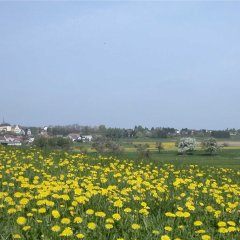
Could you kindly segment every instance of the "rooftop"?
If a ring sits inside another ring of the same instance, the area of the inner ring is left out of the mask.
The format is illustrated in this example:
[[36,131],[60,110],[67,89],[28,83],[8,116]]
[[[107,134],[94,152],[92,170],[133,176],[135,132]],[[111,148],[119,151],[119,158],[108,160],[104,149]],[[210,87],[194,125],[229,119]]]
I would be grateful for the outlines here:
[[11,126],[11,124],[7,123],[1,123],[0,126]]

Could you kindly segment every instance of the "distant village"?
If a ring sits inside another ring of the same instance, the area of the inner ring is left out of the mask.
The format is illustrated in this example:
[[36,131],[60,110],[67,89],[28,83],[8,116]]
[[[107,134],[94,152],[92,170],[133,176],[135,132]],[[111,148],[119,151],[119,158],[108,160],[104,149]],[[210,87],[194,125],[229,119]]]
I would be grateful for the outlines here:
[[53,137],[64,138],[69,139],[73,142],[91,142],[93,139],[93,137],[102,136],[112,139],[125,138],[167,138],[190,137],[205,137],[224,138],[228,138],[240,135],[240,130],[233,129],[219,130],[208,130],[204,129],[198,130],[193,129],[183,128],[179,130],[174,128],[164,128],[158,127],[149,129],[145,127],[140,126],[136,126],[132,129],[118,128],[108,128],[102,125],[96,127],[82,126],[76,124],[64,126],[54,126],[32,127],[26,127],[18,125],[12,125],[8,123],[4,121],[0,124],[0,144],[5,145],[14,146],[29,145],[33,144],[36,138],[46,138],[50,139]]
[[[15,146],[20,146],[24,144],[32,144],[34,141],[36,137],[52,137],[53,135],[54,134],[48,133],[48,127],[44,126],[44,127],[37,128],[37,127],[32,128],[36,131],[32,132],[31,128],[20,126],[21,125],[12,125],[8,123],[6,123],[3,119],[3,121],[0,125],[0,144],[2,145]],[[64,137],[69,139],[74,142],[88,142],[92,141],[92,135],[83,135],[75,133],[71,133],[66,136],[64,136],[60,134],[55,135],[57,137]]]
[[30,144],[34,142],[34,136],[33,136],[30,128],[25,128],[18,125],[12,125],[3,121],[2,125],[1,123],[0,126],[0,144],[5,145],[17,146],[21,146],[23,143]]

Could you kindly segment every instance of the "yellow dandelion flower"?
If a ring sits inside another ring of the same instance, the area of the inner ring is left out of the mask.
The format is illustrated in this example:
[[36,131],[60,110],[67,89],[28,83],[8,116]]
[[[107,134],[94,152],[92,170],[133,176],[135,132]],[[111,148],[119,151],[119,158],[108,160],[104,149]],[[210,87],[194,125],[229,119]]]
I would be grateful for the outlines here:
[[104,212],[95,212],[95,216],[104,218],[106,215]]
[[27,221],[28,220],[24,217],[18,217],[17,220],[17,224],[20,225],[25,225]]
[[123,203],[120,199],[114,202],[114,207],[117,207],[122,208],[123,207]]
[[93,222],[89,222],[87,225],[88,228],[92,230],[96,229],[97,225]]
[[157,235],[161,234],[160,233],[160,231],[156,230],[154,230],[153,229],[152,234]]
[[190,217],[190,213],[188,212],[184,212],[183,215],[184,218],[186,218]]
[[168,226],[167,226],[163,228],[167,231],[172,231],[172,227]]
[[[22,193],[19,192],[14,193],[14,197],[19,198],[22,197]],[[1,176],[1,175],[0,175]],[[1,177],[0,178],[1,178]]]
[[54,232],[59,232],[61,230],[60,226],[56,225],[55,225],[50,229]]
[[183,217],[184,215],[184,213],[180,211],[178,211],[174,214],[178,217]]
[[73,234],[73,232],[71,228],[70,227],[66,227],[62,232],[60,235],[61,236],[65,236],[63,237],[68,236],[72,236]]
[[[176,215],[175,214],[170,212],[166,212],[165,215],[165,216],[170,217],[176,217]],[[179,212],[178,211],[178,213],[179,213]]]
[[133,211],[132,210],[131,208],[125,208],[124,211],[125,213],[129,213]]
[[236,223],[233,221],[227,221],[227,224],[231,226],[236,226]]
[[21,205],[27,205],[29,201],[29,199],[27,198],[22,198],[19,203]]
[[105,224],[105,228],[108,229],[112,229],[113,227],[113,225],[109,223],[107,224]]
[[13,236],[13,239],[21,239],[21,238],[20,234],[13,234],[12,238]]
[[233,232],[237,231],[237,228],[233,226],[231,226],[227,228],[228,232]]
[[75,217],[74,219],[74,223],[82,223],[83,221],[84,220],[80,217]]
[[139,210],[139,213],[144,215],[148,215],[149,213],[147,209],[145,208],[143,208]]
[[25,226],[21,229],[23,229],[23,231],[27,231],[31,229],[31,226]]
[[114,223],[114,220],[111,218],[107,218],[106,221],[106,223]]
[[228,229],[223,227],[220,227],[218,230],[219,233],[228,233]]
[[79,239],[82,239],[86,236],[84,234],[80,233],[79,233],[75,236]]
[[38,208],[38,213],[42,213],[40,214],[46,213],[46,208],[40,208],[39,210]]
[[201,226],[203,223],[200,221],[198,220],[194,222],[194,226]]
[[46,201],[46,206],[48,206],[52,207],[56,204],[52,201]]
[[161,240],[171,240],[169,236],[167,235],[163,235],[162,237],[161,235]]
[[201,234],[202,234],[206,232],[205,230],[201,229],[194,232]]
[[61,221],[62,224],[69,224],[71,222],[69,218],[62,218]]
[[120,214],[116,213],[112,215],[113,219],[117,221],[119,221],[121,218]]
[[64,201],[66,201],[70,200],[70,197],[66,194],[65,194],[61,196]]
[[217,226],[218,224],[218,227],[225,227],[226,225],[226,223],[222,221],[218,222]]
[[206,235],[202,235],[201,239],[204,240],[211,240],[211,237],[210,236],[205,234]]
[[16,213],[17,210],[15,208],[12,208],[8,209],[7,213],[8,211],[8,214],[12,214]]
[[178,227],[179,229],[183,229],[184,227],[184,225],[179,225]]
[[55,210],[51,210],[53,211],[51,212],[53,217],[55,218],[59,218],[60,216],[60,215],[59,211]]
[[78,204],[78,202],[77,201],[73,201],[72,204],[72,206],[76,207]]
[[133,230],[137,230],[141,228],[142,227],[138,224],[135,223],[131,225],[131,227]]
[[94,210],[90,209],[89,208],[86,212],[87,215],[93,215],[94,214]]

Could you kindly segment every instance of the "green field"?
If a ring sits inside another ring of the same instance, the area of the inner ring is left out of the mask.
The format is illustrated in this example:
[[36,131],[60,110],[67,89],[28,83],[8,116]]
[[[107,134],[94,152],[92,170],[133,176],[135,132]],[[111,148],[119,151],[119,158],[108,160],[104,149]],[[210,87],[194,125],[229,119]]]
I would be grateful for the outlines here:
[[[192,155],[178,155],[177,151],[177,147],[166,148],[159,153],[155,146],[156,140],[148,139],[134,139],[134,141],[130,140],[119,141],[122,147],[123,145],[124,151],[123,155],[119,157],[123,159],[129,158],[127,159],[138,159],[137,151],[134,145],[139,144],[148,144],[150,152],[150,158],[144,161],[152,161],[162,163],[170,163],[176,165],[180,165],[185,166],[183,165],[196,164],[202,166],[212,166],[228,168],[240,168],[240,146],[230,146],[224,147],[216,154],[212,156],[206,155],[204,151],[198,146],[197,149]],[[83,143],[81,144],[76,144],[74,148],[77,152],[83,149],[88,153],[92,155],[97,155],[96,151],[92,148],[90,143]],[[162,139],[157,140],[163,142],[163,144],[167,144],[171,143],[175,146],[176,140],[171,141]]]

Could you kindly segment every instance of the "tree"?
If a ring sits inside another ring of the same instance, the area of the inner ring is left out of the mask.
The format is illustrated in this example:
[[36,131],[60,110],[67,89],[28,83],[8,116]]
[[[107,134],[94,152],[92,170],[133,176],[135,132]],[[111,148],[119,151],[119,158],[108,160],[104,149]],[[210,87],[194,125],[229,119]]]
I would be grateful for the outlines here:
[[162,152],[160,151],[164,149],[163,144],[162,142],[156,142],[156,148],[157,148],[159,153]]
[[41,137],[37,137],[34,141],[34,145],[39,148],[46,148],[48,145],[48,139],[46,137],[40,136]]
[[108,138],[100,136],[93,138],[92,148],[93,148],[100,154],[106,154],[119,155],[123,153],[123,148],[117,142],[113,141]]
[[61,148],[66,149],[66,150],[70,148],[72,144],[72,140],[71,142],[70,139],[65,138],[61,137],[51,137],[49,138],[41,136],[39,137],[38,137],[34,140],[34,144],[36,147],[43,148]]
[[192,154],[194,151],[196,147],[196,140],[193,138],[181,138],[178,144],[178,152],[182,154]]
[[223,131],[219,130],[217,131],[212,131],[211,133],[211,137],[216,138],[230,138],[230,134],[228,130]]
[[141,158],[149,158],[150,156],[149,145],[147,144],[136,144],[135,147],[137,150],[138,156]]
[[100,154],[104,154],[106,150],[105,148],[106,142],[106,137],[98,136],[96,137],[94,137],[92,141],[93,142],[92,144],[92,148],[93,148]]
[[70,139],[61,137],[57,137],[56,140],[56,146],[59,148],[69,149],[72,144],[72,141]]
[[124,150],[123,149],[117,142],[113,141],[108,141],[106,144],[106,146],[108,150],[109,153],[114,155],[118,156],[122,154]]
[[218,152],[220,149],[220,145],[219,147],[215,138],[207,138],[209,139],[205,139],[202,143],[202,147],[205,151],[207,153],[211,155]]

